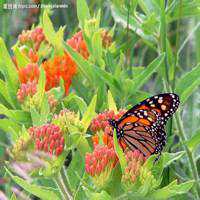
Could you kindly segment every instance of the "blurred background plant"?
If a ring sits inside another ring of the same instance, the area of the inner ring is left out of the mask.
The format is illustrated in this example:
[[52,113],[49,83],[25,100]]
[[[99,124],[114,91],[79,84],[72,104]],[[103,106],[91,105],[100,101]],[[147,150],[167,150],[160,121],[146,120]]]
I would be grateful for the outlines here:
[[[62,1],[67,7],[58,9],[46,10],[38,8],[21,10],[17,9],[4,9],[8,6],[21,3],[21,1],[14,1],[2,0],[0,7],[0,37],[0,112],[1,116],[0,127],[1,131],[0,156],[1,160],[0,183],[2,199],[7,197],[11,199],[21,198],[35,198],[46,199],[53,198],[98,199],[200,199],[200,159],[199,155],[200,133],[199,127],[200,111],[200,95],[199,91],[200,79],[200,26],[199,22],[200,10],[200,0],[189,1],[185,0],[134,0],[90,1],[78,0]],[[164,153],[157,167],[151,165],[153,157],[146,161],[136,152],[121,153],[120,149],[108,134],[110,130],[106,120],[113,117],[117,118],[122,114],[123,110],[117,115],[119,109],[127,109],[145,98],[155,94],[174,90],[181,98],[181,105],[174,119],[169,122],[167,128],[167,145]],[[62,4],[58,1],[53,2],[46,0],[23,1],[23,4]],[[95,117],[95,113],[101,113]],[[148,181],[144,180],[148,176]]]

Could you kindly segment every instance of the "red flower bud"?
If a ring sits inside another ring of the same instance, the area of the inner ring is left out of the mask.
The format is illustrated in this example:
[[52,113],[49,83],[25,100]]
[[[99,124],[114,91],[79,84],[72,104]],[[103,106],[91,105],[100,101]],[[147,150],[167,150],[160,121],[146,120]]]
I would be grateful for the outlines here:
[[[46,151],[44,152],[49,152],[50,155],[54,154],[57,156],[61,154],[63,152],[64,146],[65,141],[61,130],[58,126],[51,124],[47,124],[42,126],[37,127],[33,127],[29,128],[29,132],[31,137],[35,140],[35,145],[36,149]],[[56,141],[55,139],[56,136]]]

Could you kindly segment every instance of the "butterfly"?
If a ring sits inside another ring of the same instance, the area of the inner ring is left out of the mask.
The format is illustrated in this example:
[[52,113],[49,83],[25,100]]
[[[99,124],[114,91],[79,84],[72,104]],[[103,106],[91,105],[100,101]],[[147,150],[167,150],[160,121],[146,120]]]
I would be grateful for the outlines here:
[[164,128],[166,124],[168,119],[171,118],[178,108],[180,102],[178,94],[170,93],[165,93],[156,95],[146,99],[138,104],[134,106],[129,110],[117,121],[113,119],[109,120],[109,124],[115,129],[120,146],[124,147],[123,143],[131,150],[137,149],[147,158],[153,154],[158,154],[154,162],[158,160],[164,147],[166,143],[166,133]]

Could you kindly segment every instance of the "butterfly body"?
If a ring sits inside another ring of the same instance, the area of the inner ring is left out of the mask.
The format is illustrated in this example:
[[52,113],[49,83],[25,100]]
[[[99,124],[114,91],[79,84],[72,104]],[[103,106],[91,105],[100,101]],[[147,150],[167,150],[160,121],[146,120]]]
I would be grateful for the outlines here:
[[123,143],[132,150],[138,149],[146,158],[153,154],[159,154],[160,156],[162,150],[166,143],[166,134],[164,128],[168,120],[173,114],[177,109],[179,105],[179,98],[177,94],[171,93],[160,94],[146,99],[133,107],[129,110],[117,121],[113,120],[109,120],[110,125],[116,130],[118,140],[120,144]]

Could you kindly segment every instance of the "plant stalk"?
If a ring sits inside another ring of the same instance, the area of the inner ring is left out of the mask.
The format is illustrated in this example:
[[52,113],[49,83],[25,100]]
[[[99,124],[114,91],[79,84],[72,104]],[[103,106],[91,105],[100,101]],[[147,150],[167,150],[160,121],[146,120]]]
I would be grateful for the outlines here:
[[60,172],[57,177],[54,178],[54,180],[62,196],[62,199],[65,200],[73,200],[73,197],[70,190],[64,182],[62,176]]
[[186,140],[186,137],[183,126],[180,116],[180,113],[176,113],[175,116],[176,121],[178,130],[179,130],[179,135],[181,139],[185,149],[190,165],[193,178],[195,181],[197,191],[198,199],[200,199],[200,187],[198,171],[196,165],[195,161],[193,157],[193,155],[191,151],[189,149],[185,144]]

